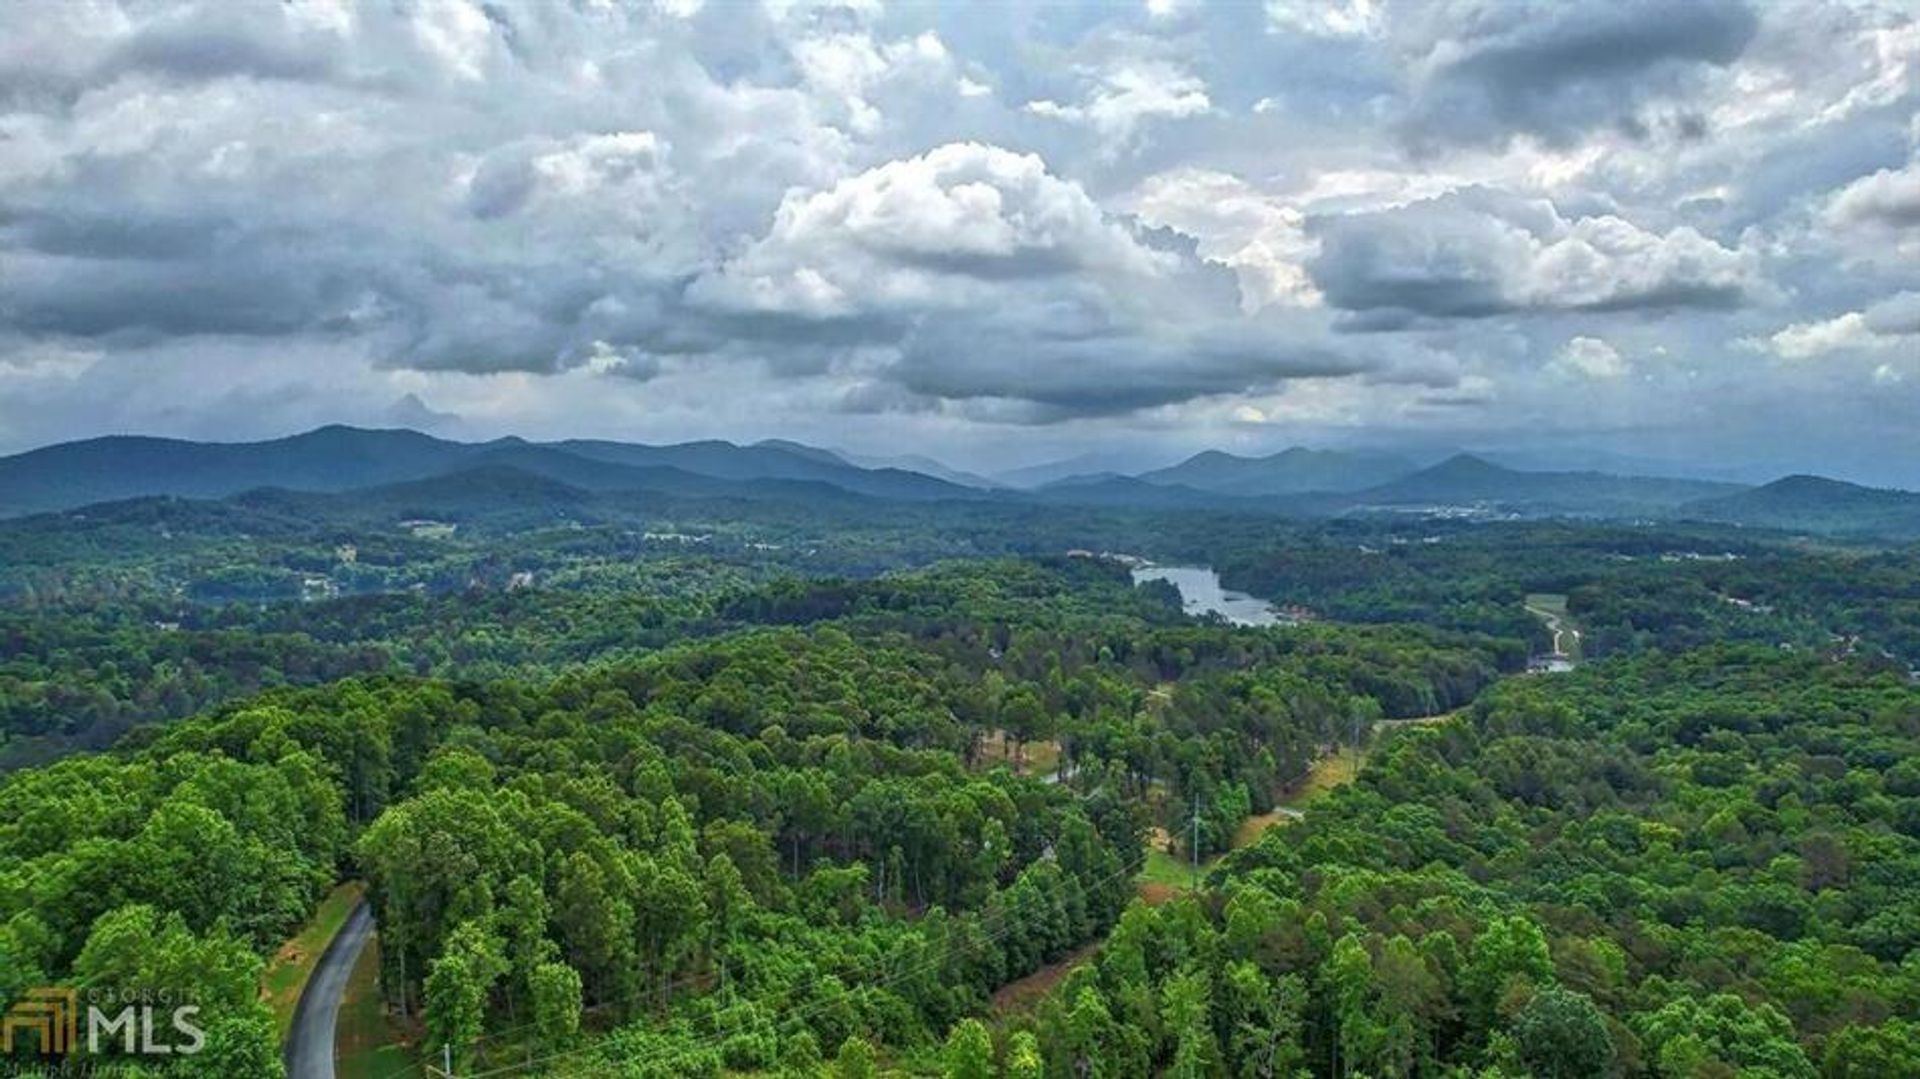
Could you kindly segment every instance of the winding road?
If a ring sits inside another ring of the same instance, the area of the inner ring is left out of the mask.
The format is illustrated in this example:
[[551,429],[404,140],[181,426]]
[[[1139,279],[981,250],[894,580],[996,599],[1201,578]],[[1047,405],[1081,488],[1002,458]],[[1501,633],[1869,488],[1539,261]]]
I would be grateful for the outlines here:
[[1569,625],[1563,612],[1556,612],[1543,606],[1525,604],[1525,610],[1542,620],[1552,634],[1556,654],[1567,657],[1569,661],[1577,661],[1581,655],[1582,634],[1580,630]]
[[299,1000],[283,1053],[289,1079],[334,1079],[335,1036],[337,1016],[352,970],[373,933],[374,924],[370,908],[362,899],[323,954]]

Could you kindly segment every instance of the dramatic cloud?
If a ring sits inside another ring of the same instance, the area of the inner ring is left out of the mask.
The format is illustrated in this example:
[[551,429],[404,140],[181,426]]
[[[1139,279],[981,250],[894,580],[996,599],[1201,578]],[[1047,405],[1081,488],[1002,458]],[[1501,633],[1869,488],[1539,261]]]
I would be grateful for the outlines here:
[[1078,185],[1051,176],[1041,158],[977,144],[953,144],[857,175],[824,192],[790,195],[778,211],[769,234],[694,288],[694,295],[727,307],[826,318],[893,309],[966,309],[988,298],[983,293],[1006,281],[1070,276],[1153,278],[1170,269],[1173,260],[1138,244],[1130,231],[1107,216]]
[[1656,234],[1612,214],[1567,220],[1549,200],[1515,200],[1483,191],[1466,191],[1391,209],[1313,219],[1309,228],[1323,248],[1309,263],[1310,272],[1331,306],[1369,315],[1368,328],[1396,327],[1416,317],[1475,318],[1526,311],[1607,311],[1688,307],[1724,308],[1740,303],[1759,284],[1756,262],[1686,227]]
[[1920,401],[1913,354],[1920,257],[1920,20],[1899,0],[1662,3],[1657,0],[1268,0],[1263,4],[1012,2],[981,11],[834,0],[553,5],[506,0],[432,0],[400,5],[94,0],[0,7],[0,451],[115,429],[240,437],[328,421],[429,425],[447,432],[811,438],[874,451],[908,440],[968,461],[1124,440],[1142,451],[1366,437],[1364,431],[1458,446],[1518,437],[1554,445],[1655,429],[1729,453],[1773,451],[1782,414],[1828,417],[1792,426],[1813,444],[1898,443]]
[[1416,138],[1499,139],[1520,131],[1561,143],[1597,126],[1614,125],[1638,130],[1650,122],[1642,111],[1658,101],[1676,99],[1697,86],[1701,67],[1725,67],[1740,56],[1758,29],[1758,15],[1740,0],[1702,0],[1678,5],[1657,0],[1614,0],[1608,3],[1569,4],[1545,0],[1420,0],[1404,5],[1388,32],[1398,52],[1415,74],[1418,104],[1410,127]]

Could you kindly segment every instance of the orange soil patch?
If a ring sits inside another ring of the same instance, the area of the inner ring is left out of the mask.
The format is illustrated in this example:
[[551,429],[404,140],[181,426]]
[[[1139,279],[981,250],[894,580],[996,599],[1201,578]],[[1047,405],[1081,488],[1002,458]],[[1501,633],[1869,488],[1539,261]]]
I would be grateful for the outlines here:
[[1138,898],[1150,906],[1159,906],[1171,901],[1186,893],[1184,889],[1169,884],[1154,882],[1145,882],[1138,887]]
[[1098,941],[1079,948],[1061,960],[1043,967],[1031,974],[1004,985],[991,996],[992,1011],[1002,1014],[1017,1011],[1025,1011],[1042,999],[1075,968],[1090,960],[1100,947]]

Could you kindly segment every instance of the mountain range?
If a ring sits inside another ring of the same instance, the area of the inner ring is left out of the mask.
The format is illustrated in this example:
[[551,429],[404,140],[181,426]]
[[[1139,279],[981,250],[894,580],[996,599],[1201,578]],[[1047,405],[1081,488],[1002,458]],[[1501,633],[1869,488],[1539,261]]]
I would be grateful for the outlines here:
[[1026,491],[922,457],[860,458],[796,442],[772,440],[746,445],[716,440],[660,445],[584,439],[537,443],[513,437],[473,443],[450,441],[407,429],[378,430],[331,426],[285,438],[241,444],[129,436],[95,437],[0,458],[0,517],[62,511],[102,502],[161,496],[240,500],[255,509],[297,513],[334,504],[322,496],[365,491],[364,508],[498,502],[537,515],[617,493],[696,499],[1011,503],[1317,516],[1405,513],[1684,519],[1830,535],[1920,538],[1920,493],[1868,488],[1814,476],[1790,476],[1757,488],[1711,480],[1514,469],[1463,452],[1423,468],[1395,454],[1295,448],[1258,458],[1211,451],[1137,474],[1067,474],[1064,467],[1038,466],[1019,478],[1037,484]]

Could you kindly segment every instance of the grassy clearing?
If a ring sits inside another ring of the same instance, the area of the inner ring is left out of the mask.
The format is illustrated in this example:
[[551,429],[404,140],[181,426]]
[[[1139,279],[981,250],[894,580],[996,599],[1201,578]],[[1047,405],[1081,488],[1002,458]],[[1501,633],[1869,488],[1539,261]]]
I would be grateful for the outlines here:
[[1365,753],[1356,754],[1349,749],[1315,761],[1306,775],[1279,800],[1279,804],[1292,808],[1301,809],[1336,788],[1352,782],[1364,761]]
[[280,947],[268,964],[263,975],[261,992],[273,1013],[278,1036],[283,1042],[290,1027],[300,997],[327,946],[339,932],[364,892],[364,884],[358,881],[341,884],[323,900],[313,917],[299,933]]
[[354,968],[341,1004],[336,1031],[336,1072],[339,1079],[387,1079],[421,1074],[416,1057],[403,1032],[389,1021],[378,987],[380,953],[377,935],[365,947]]
[[986,767],[1004,764],[1014,768],[1018,774],[1037,776],[1050,774],[1057,768],[1062,752],[1059,742],[1051,740],[1025,743],[1020,746],[1020,761],[1016,764],[1012,756],[1012,747],[1004,733],[996,731],[988,734],[981,740],[980,761]]
[[1295,815],[1278,809],[1273,812],[1251,816],[1242,822],[1231,841],[1234,850],[1253,844],[1270,827],[1291,822],[1296,819]]
[[1529,610],[1534,610],[1559,617],[1565,617],[1567,613],[1567,596],[1563,594],[1534,593],[1525,595],[1524,604]]

